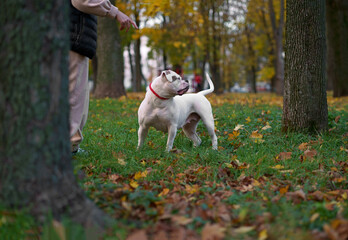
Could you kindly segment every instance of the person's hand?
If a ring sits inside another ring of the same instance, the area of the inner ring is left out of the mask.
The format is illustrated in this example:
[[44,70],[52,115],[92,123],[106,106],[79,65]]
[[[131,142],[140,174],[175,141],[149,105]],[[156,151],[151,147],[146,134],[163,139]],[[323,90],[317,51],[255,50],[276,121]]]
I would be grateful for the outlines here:
[[126,32],[128,32],[129,28],[130,28],[132,24],[134,28],[137,29],[138,29],[138,27],[135,22],[131,20],[128,16],[123,13],[124,12],[119,11],[117,14],[116,19],[120,22],[121,28],[120,26],[120,30],[126,29]]

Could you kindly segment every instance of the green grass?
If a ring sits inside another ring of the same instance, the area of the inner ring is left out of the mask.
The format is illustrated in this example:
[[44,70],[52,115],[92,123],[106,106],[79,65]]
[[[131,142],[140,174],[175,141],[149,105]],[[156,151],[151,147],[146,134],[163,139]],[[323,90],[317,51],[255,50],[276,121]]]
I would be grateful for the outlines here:
[[[151,128],[141,151],[136,151],[137,141],[137,110],[142,98],[130,94],[131,98],[91,100],[88,121],[83,132],[85,138],[80,147],[87,152],[79,153],[72,158],[76,174],[85,177],[79,182],[90,198],[100,207],[116,219],[116,226],[106,234],[105,239],[125,239],[131,233],[143,228],[150,238],[156,235],[162,229],[166,229],[167,237],[184,230],[187,236],[199,237],[219,230],[206,231],[211,223],[220,229],[225,239],[270,239],[315,239],[322,233],[325,237],[329,228],[335,232],[339,231],[341,221],[348,219],[347,201],[348,191],[347,170],[348,116],[347,101],[329,98],[329,131],[314,135],[281,132],[281,99],[272,95],[238,95],[210,96],[216,123],[219,151],[211,150],[211,142],[203,124],[199,123],[198,130],[202,139],[202,145],[195,148],[180,130],[174,142],[174,152],[168,153],[164,152],[167,135]],[[316,153],[313,158],[307,156],[299,147],[303,143],[308,143],[309,150]],[[291,157],[283,160],[278,154],[291,151]],[[18,226],[22,226],[23,222],[29,222],[29,230],[32,222],[22,220],[18,217]],[[255,130],[262,138],[250,138]],[[233,134],[234,129],[238,124],[245,125]],[[261,129],[268,124],[271,128]],[[17,239],[24,239],[19,234]]]
[[[347,196],[344,190],[348,188],[347,177],[347,135],[347,104],[335,102],[329,106],[329,131],[321,134],[313,135],[281,132],[281,119],[282,111],[277,98],[263,95],[237,97],[229,95],[222,97],[211,97],[219,142],[219,151],[211,150],[211,141],[202,123],[198,128],[203,144],[196,149],[180,130],[174,142],[175,151],[168,153],[164,153],[167,135],[151,128],[142,151],[136,151],[137,139],[137,109],[140,103],[138,99],[117,99],[91,100],[89,119],[84,131],[85,139],[81,147],[88,152],[74,156],[75,171],[84,171],[87,177],[80,183],[96,203],[119,220],[122,227],[126,223],[128,233],[132,228],[145,229],[150,236],[154,229],[150,226],[159,224],[164,213],[183,216],[192,220],[186,227],[187,231],[192,230],[199,236],[206,223],[219,223],[225,230],[224,234],[226,238],[239,238],[258,237],[265,228],[270,239],[303,238],[313,235],[313,230],[324,232],[323,226],[336,219],[348,218],[347,211],[341,210],[347,207]],[[197,210],[218,211],[218,205],[225,206],[230,217],[227,222],[212,216],[199,216]],[[298,146],[303,143],[310,143],[310,150],[316,150],[316,155],[309,159]],[[219,198],[218,202],[209,202],[207,198],[227,192],[232,192],[232,196]],[[175,191],[180,195],[175,201],[187,201],[184,209],[171,201]],[[234,230],[242,226],[254,226],[254,230],[241,234]],[[244,125],[236,138],[230,136],[238,123]],[[278,155],[283,152],[291,152],[291,158],[282,160]],[[249,137],[256,129],[262,136],[261,140]],[[148,172],[145,178],[135,179],[135,173]],[[313,196],[316,191],[327,195],[319,200]],[[158,196],[165,188],[169,188],[169,195]],[[298,196],[300,189],[305,195],[305,200]],[[196,191],[192,191],[186,186],[197,187]],[[135,188],[131,186],[132,181],[139,185]],[[116,176],[118,180],[112,181],[110,176]],[[340,116],[340,120],[335,122],[336,116]],[[262,130],[268,124],[271,128]]]

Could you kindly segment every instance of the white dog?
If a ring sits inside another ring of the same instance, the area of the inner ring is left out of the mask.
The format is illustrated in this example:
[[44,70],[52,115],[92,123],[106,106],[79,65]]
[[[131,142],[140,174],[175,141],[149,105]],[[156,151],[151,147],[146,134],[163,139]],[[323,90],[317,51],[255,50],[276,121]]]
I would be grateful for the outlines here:
[[181,78],[181,76],[170,70],[162,71],[160,76],[154,79],[150,85],[145,97],[138,110],[138,120],[139,124],[138,137],[138,149],[142,146],[148,132],[149,127],[153,126],[159,131],[168,132],[168,136],[166,148],[168,152],[172,149],[174,140],[178,129],[182,128],[186,136],[193,141],[194,146],[199,146],[201,142],[201,138],[197,135],[196,130],[200,118],[205,125],[211,138],[213,149],[217,149],[217,138],[214,129],[214,120],[211,105],[205,96],[214,91],[214,86],[208,74],[206,74],[210,88],[194,94],[183,94],[187,92],[189,88],[188,81]]

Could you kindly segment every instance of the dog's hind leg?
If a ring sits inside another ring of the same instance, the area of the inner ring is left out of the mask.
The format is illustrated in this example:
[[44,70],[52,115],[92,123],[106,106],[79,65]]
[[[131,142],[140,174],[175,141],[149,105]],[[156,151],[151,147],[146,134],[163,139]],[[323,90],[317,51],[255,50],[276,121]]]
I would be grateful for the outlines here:
[[192,113],[188,118],[186,122],[188,122],[183,126],[183,130],[185,134],[189,139],[193,141],[195,147],[198,147],[201,143],[202,142],[199,136],[197,135],[196,130],[200,117],[198,114],[194,113]]
[[209,134],[211,138],[212,144],[212,148],[215,150],[217,150],[218,143],[217,141],[217,137],[215,133],[214,123],[214,119],[212,113],[210,116],[202,118],[202,120],[207,129]]

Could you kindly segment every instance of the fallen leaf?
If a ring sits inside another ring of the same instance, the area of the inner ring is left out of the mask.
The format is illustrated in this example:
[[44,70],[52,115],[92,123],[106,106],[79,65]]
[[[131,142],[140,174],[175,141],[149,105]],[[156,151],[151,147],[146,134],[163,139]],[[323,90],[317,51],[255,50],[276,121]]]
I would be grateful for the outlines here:
[[258,240],[266,240],[268,236],[267,229],[263,229],[259,234],[258,236]]
[[304,153],[305,157],[310,160],[314,158],[317,154],[317,152],[314,148],[313,150],[306,150]]
[[280,169],[284,169],[284,166],[280,165],[275,165],[277,166],[271,167],[270,168],[278,170]]
[[237,131],[233,131],[232,133],[228,134],[228,140],[230,140],[230,141],[235,139],[241,134]]
[[283,187],[279,189],[280,194],[284,194],[288,192],[289,186],[288,184],[286,187]]
[[193,219],[185,217],[186,216],[184,216],[175,215],[171,217],[172,221],[173,221],[179,225],[186,225],[192,222],[193,220]]
[[66,240],[66,232],[65,228],[62,223],[55,220],[53,220],[52,224],[54,229],[58,235],[60,240]]
[[241,227],[234,229],[233,230],[234,233],[240,234],[244,234],[249,232],[255,229],[255,227],[253,226],[241,226]]
[[277,159],[282,160],[286,160],[291,159],[292,152],[281,152],[277,157]]
[[254,138],[259,139],[263,138],[263,135],[259,133],[258,133],[257,129],[255,132],[254,130],[250,136],[250,138]]
[[295,202],[293,203],[299,203],[303,200],[306,200],[306,196],[303,190],[302,189],[294,192],[287,192],[286,195],[287,198],[292,200],[293,201]]
[[222,227],[218,224],[213,224],[207,223],[204,227],[202,231],[202,240],[219,240],[224,238],[226,229]]
[[263,127],[262,130],[266,130],[272,128],[270,125],[267,125]]
[[139,185],[136,181],[132,180],[129,185],[133,188],[136,189]]
[[118,163],[123,166],[126,165],[126,161],[125,163],[124,159],[118,159]]
[[147,176],[148,172],[147,170],[146,170],[142,172],[138,172],[134,175],[134,179],[137,180],[142,179],[140,178],[145,178]]
[[234,131],[239,131],[237,130],[243,129],[244,125],[238,124],[237,125],[234,129]]
[[148,239],[146,233],[146,231],[144,230],[138,230],[127,237],[126,240],[146,240]]
[[330,239],[334,240],[338,240],[339,238],[338,234],[336,234],[338,233],[333,230],[335,229],[333,229],[327,224],[326,223],[323,227],[324,231],[325,231],[329,238]]
[[307,150],[309,146],[308,147],[308,143],[301,143],[298,148],[299,148],[299,150],[303,151]]
[[320,215],[319,213],[314,213],[310,218],[310,222],[314,222]]
[[338,123],[339,119],[340,121],[341,116],[337,116],[335,119],[335,122]]
[[167,232],[163,230],[162,230],[158,232],[157,232],[154,237],[153,239],[156,240],[166,240],[168,239],[167,234]]
[[168,188],[164,188],[161,193],[158,194],[159,197],[164,196],[168,194],[170,190]]
[[193,194],[199,191],[199,185],[196,184],[191,186],[190,185],[186,185],[185,187],[186,191],[190,194]]

